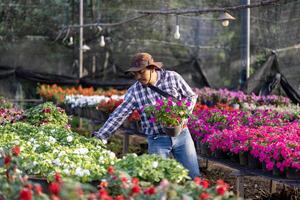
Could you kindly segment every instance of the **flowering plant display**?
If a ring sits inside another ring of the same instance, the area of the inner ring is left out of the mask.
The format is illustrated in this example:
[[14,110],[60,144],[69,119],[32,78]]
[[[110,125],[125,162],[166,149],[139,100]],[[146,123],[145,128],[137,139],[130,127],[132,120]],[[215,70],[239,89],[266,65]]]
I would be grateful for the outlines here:
[[146,112],[148,119],[149,117],[150,122],[157,122],[167,127],[174,127],[180,125],[182,125],[189,117],[190,113],[189,109],[190,103],[185,99],[176,102],[176,103],[172,101],[172,98],[169,98],[165,99],[157,99],[155,105],[150,105],[145,107],[144,110]]
[[96,108],[96,109],[105,113],[108,114],[112,113],[124,100],[122,99],[117,100],[113,99],[110,98],[108,101],[104,101],[98,104]]
[[108,165],[111,165],[115,163],[117,159],[114,153],[106,150],[104,144],[99,140],[95,138],[87,138],[73,132],[60,126],[51,124],[37,127],[29,124],[17,122],[19,123],[10,124],[0,127],[0,148],[10,149],[17,144],[21,149],[22,153],[20,156],[20,169],[30,175],[37,177],[42,177],[51,180],[51,178],[55,172],[60,172],[64,177],[68,177],[85,182],[101,178],[104,174]]
[[81,95],[69,95],[65,97],[65,99],[64,104],[68,105],[72,108],[83,107],[95,107],[100,103],[109,101],[111,99],[118,101],[124,98],[124,96],[122,95],[113,95],[110,97],[102,95],[85,96]]
[[59,125],[63,127],[68,128],[68,117],[65,112],[62,108],[58,107],[51,102],[47,102],[31,108],[25,111],[26,119],[27,122],[33,125],[39,126],[41,125],[50,124],[54,124]]
[[213,103],[215,104],[219,103],[236,104],[248,103],[252,103],[256,105],[270,105],[283,106],[287,105],[291,103],[289,99],[285,97],[281,96],[272,95],[266,96],[256,96],[255,94],[247,95],[245,94],[241,91],[230,91],[226,89],[222,89],[216,90],[211,88],[205,87],[200,89],[196,88],[194,90],[198,96],[198,101],[204,104],[207,102],[214,101]]
[[14,108],[0,108],[0,125],[3,125],[9,123],[14,123],[14,122],[22,120],[24,117],[24,111],[20,109]]
[[96,91],[93,87],[85,88],[81,87],[83,86],[73,87],[62,87],[55,84],[51,85],[43,84],[38,86],[37,90],[39,95],[44,98],[44,99],[49,101],[53,101],[57,103],[63,103],[66,95],[80,95],[87,96],[100,95],[110,97],[114,95],[124,95],[126,91],[127,90],[119,90],[113,89],[105,90],[97,89]]
[[172,182],[178,182],[176,183],[182,182],[189,179],[187,170],[179,163],[173,159],[165,159],[159,156],[155,155],[150,155],[146,154],[139,156],[135,154],[128,154],[121,160],[116,163],[116,168],[124,170],[128,172],[130,176],[139,178],[140,180],[147,181],[153,183],[159,183],[161,180],[166,179]]
[[[150,183],[140,181],[137,177],[132,177],[125,172],[116,169],[112,166],[108,166],[104,177],[99,184],[97,189],[93,186],[89,184],[83,184],[71,179],[62,178],[61,174],[56,172],[53,176],[52,180],[47,187],[31,181],[28,176],[18,169],[18,165],[16,161],[20,153],[22,154],[18,146],[14,146],[10,154],[1,153],[6,158],[10,155],[10,159],[7,159],[4,170],[0,170],[0,179],[1,183],[0,188],[0,199],[10,199],[31,200],[35,199],[50,200],[68,199],[79,200],[104,200],[147,199],[147,200],[166,199],[174,200],[179,198],[182,199],[197,199],[201,200],[210,199],[221,199],[228,200],[237,198],[232,194],[234,193],[228,191],[229,185],[222,180],[218,180],[215,186],[213,185],[207,180],[196,177],[193,181],[189,181],[182,185],[170,182],[165,179],[155,186]],[[43,189],[48,189],[48,193],[43,193]]]
[[106,178],[100,183],[100,187],[99,194],[101,199],[115,199],[119,200],[130,199],[153,200],[162,199],[168,199],[172,200],[181,199],[193,199],[197,200],[216,199],[224,199],[222,200],[236,199],[235,195],[231,192],[228,191],[229,185],[222,180],[217,181],[216,185],[212,185],[210,181],[197,177],[192,181],[188,181],[181,185],[174,183],[170,182],[166,179],[161,180],[160,182],[154,185],[144,182],[137,177],[133,177],[122,171],[116,170],[113,166],[109,166]]

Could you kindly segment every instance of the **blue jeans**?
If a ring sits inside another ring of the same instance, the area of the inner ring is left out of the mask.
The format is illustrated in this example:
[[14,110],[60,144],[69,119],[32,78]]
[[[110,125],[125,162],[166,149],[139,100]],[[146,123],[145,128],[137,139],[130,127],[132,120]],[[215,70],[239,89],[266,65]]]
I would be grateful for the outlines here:
[[173,155],[176,160],[182,164],[185,168],[189,170],[189,175],[192,179],[196,177],[196,176],[200,176],[198,160],[197,161],[197,156],[193,140],[188,129],[189,128],[184,128],[180,134],[176,137],[172,137],[165,135],[148,136],[148,153],[151,154],[156,154],[160,155],[165,158],[166,158],[171,154]]

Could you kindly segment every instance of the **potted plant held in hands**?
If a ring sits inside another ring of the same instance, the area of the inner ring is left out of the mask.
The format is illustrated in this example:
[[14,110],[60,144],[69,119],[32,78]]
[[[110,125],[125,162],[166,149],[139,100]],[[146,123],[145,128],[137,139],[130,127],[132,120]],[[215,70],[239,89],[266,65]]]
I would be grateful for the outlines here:
[[167,99],[159,99],[157,100],[155,105],[150,105],[146,107],[145,106],[145,111],[150,122],[156,122],[161,124],[163,128],[165,133],[170,136],[173,137],[177,136],[182,130],[187,122],[190,112],[188,108],[190,106],[190,102],[189,102],[185,99],[175,102],[172,101],[172,97]]

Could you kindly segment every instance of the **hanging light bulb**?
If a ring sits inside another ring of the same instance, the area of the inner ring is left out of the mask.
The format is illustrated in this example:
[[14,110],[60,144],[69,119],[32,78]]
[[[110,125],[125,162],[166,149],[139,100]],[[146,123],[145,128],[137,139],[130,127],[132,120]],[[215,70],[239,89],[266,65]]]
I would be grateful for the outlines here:
[[229,25],[230,21],[231,20],[235,20],[235,18],[227,12],[222,13],[220,16],[219,16],[217,20],[220,21],[222,21],[222,25],[225,27],[227,27]]
[[222,23],[223,26],[226,27],[229,25],[229,20],[223,20]]
[[70,46],[74,44],[73,41],[73,37],[71,37],[70,36],[68,45]]
[[82,47],[82,51],[85,52],[91,49],[90,48],[88,45],[84,44]]
[[105,46],[105,42],[103,34],[100,39],[100,47],[104,47]]
[[180,38],[179,25],[178,20],[178,16],[176,16],[176,27],[175,31],[174,36],[175,39],[179,39]]
[[174,38],[177,39],[179,39],[180,38],[179,25],[176,25],[176,30],[174,34]]

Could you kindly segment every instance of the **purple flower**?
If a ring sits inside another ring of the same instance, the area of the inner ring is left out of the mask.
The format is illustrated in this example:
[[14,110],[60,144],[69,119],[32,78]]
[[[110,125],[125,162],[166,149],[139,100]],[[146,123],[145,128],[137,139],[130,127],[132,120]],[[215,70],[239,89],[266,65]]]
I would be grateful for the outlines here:
[[191,106],[191,102],[187,101],[186,104],[187,107],[190,107]]
[[156,118],[154,117],[150,117],[149,122],[151,123],[155,123],[156,122]]
[[182,106],[182,101],[179,101],[175,104],[177,104],[177,106]]

